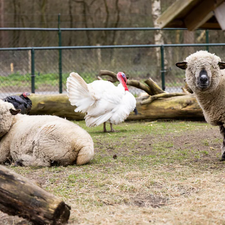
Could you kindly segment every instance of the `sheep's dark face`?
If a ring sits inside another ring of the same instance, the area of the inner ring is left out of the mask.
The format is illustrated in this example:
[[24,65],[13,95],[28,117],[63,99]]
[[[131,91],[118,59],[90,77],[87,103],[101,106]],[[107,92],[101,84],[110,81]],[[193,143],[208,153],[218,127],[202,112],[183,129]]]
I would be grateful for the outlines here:
[[198,86],[200,90],[204,90],[208,88],[210,86],[211,82],[211,81],[206,70],[204,68],[200,71],[197,81],[197,88]]
[[[208,65],[202,65],[193,67],[192,68],[188,62],[182,62],[184,66],[185,65],[186,65],[186,69],[185,74],[187,84],[189,87],[193,92],[200,91],[205,91],[211,86],[212,82],[212,73],[210,69],[209,70],[210,66]],[[180,68],[180,63],[175,64]]]
[[176,66],[182,69],[186,69],[185,74],[187,84],[193,92],[210,92],[214,91],[217,87],[221,79],[221,70],[219,69],[224,69],[225,67],[225,63],[221,62],[219,57],[213,54],[209,53],[205,51],[199,51],[187,57],[186,61],[177,63]]

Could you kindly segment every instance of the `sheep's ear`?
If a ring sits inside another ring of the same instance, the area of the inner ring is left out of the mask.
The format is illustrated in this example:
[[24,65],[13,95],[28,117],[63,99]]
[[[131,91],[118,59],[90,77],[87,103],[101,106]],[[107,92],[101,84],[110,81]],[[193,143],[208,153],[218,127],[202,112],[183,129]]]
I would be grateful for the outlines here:
[[220,68],[221,69],[225,69],[225,62],[219,62],[218,64]]
[[176,66],[180,68],[181,69],[185,70],[187,67],[187,62],[179,62],[175,64],[177,65]]
[[11,108],[10,111],[11,114],[13,115],[17,115],[21,110],[20,109],[16,110],[15,110]]

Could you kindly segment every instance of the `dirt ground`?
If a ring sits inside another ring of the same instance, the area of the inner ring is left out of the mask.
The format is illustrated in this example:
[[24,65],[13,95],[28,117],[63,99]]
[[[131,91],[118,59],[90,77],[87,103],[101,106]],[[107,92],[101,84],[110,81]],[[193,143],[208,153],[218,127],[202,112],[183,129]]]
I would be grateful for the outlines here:
[[[108,171],[115,170],[115,161],[118,168],[129,155],[135,155],[138,167],[134,167],[133,172],[128,169],[123,172],[126,179],[122,182],[129,182],[122,188],[129,187],[127,190],[121,189],[123,193],[123,200],[116,200],[104,195],[101,196],[101,207],[94,212],[86,212],[93,208],[93,204],[90,208],[74,209],[71,213],[71,218],[68,224],[225,224],[225,216],[223,203],[225,203],[224,192],[219,190],[225,189],[224,171],[225,167],[224,162],[220,161],[220,149],[222,142],[218,127],[213,127],[209,125],[202,123],[195,129],[193,124],[185,125],[185,131],[181,128],[173,128],[178,123],[171,124],[167,132],[167,127],[163,128],[164,123],[158,127],[157,123],[145,123],[142,125],[157,128],[157,133],[136,132],[132,133],[132,138],[126,143],[127,135],[126,131],[119,127],[120,136],[111,143],[108,140],[102,141],[103,137],[101,131],[96,131],[91,134],[95,143],[97,157],[92,165],[95,171],[95,163],[106,157],[110,158],[104,164]],[[36,180],[44,189],[53,190],[54,185],[62,181],[67,177],[72,176],[71,168],[66,168],[59,171],[56,179],[50,182],[48,177],[42,175],[47,173],[54,178],[54,170],[42,170],[28,171],[17,169],[13,169],[33,180]],[[5,224],[30,224],[29,222],[18,217],[9,216],[0,212],[0,225]],[[138,164],[140,159],[146,162],[146,157],[150,157],[148,162],[153,166],[149,170],[152,176],[146,177],[146,173],[142,169],[142,164]],[[98,201],[92,196],[88,196],[88,201],[87,205],[91,205],[90,199]],[[66,199],[70,205],[77,207],[75,203],[70,199]],[[115,196],[119,196],[113,186],[111,191]],[[127,123],[126,125],[127,129],[136,124]],[[111,176],[116,180],[117,169]],[[134,219],[136,213],[139,218]],[[96,223],[93,222],[92,217],[95,218]],[[83,218],[80,221],[78,215]],[[83,170],[80,166],[78,170]],[[160,170],[163,174],[158,174]],[[208,200],[209,206],[206,205]],[[162,164],[160,160],[164,160]],[[105,216],[106,219],[101,219]]]

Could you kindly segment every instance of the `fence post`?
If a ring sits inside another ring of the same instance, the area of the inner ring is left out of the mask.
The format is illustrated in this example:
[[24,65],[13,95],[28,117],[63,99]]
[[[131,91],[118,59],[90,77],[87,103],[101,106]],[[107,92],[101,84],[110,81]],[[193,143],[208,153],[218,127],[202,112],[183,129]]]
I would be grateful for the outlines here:
[[[58,63],[59,69],[59,93],[62,93],[63,92],[62,87],[62,49],[59,49],[59,65]],[[62,45],[61,31],[60,26],[60,13],[58,16],[58,46],[61,47]]]
[[34,93],[35,93],[35,51],[32,47],[31,52],[31,92]]
[[162,90],[165,90],[165,75],[164,60],[164,45],[162,45],[160,46],[161,56],[161,76],[162,86]]
[[[209,33],[207,29],[206,31],[206,43],[208,44],[209,42]],[[207,44],[206,49],[208,51],[209,51],[209,47]]]

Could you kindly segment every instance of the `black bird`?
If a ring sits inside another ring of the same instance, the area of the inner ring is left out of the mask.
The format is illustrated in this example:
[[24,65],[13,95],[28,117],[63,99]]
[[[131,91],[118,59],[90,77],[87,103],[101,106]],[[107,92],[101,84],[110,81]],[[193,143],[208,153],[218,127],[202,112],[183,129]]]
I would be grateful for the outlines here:
[[29,94],[31,93],[25,92],[23,93],[19,96],[18,95],[8,96],[7,97],[3,99],[3,101],[8,102],[14,105],[15,109],[19,109],[22,111],[19,113],[24,114],[29,114],[32,107],[32,102],[27,96],[31,95]]

